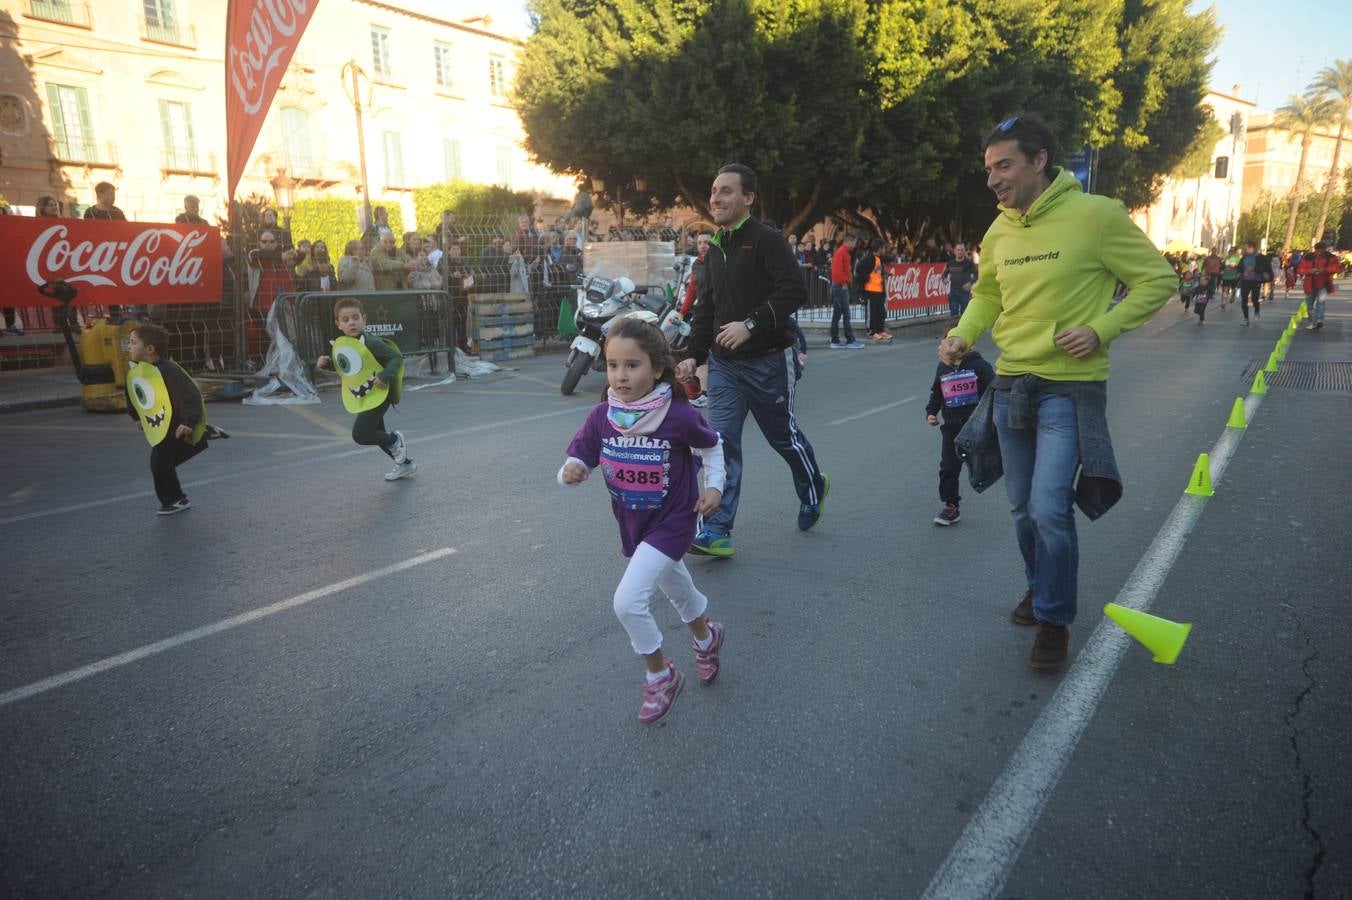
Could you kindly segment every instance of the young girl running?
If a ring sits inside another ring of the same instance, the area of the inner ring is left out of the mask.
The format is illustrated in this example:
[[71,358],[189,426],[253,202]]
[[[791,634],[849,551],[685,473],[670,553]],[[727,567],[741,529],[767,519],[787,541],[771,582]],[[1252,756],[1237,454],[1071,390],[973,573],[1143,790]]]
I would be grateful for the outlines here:
[[[657,587],[664,592],[693,634],[697,673],[702,683],[711,684],[718,675],[725,628],[706,617],[707,597],[697,590],[682,559],[696,532],[698,517],[717,510],[724,481],[723,454],[720,438],[688,402],[685,391],[676,385],[673,357],[660,331],[652,325],[630,316],[612,324],[605,345],[608,381],[607,399],[592,410],[567,448],[568,457],[557,475],[561,485],[581,484],[599,464],[612,499],[612,508],[619,527],[622,553],[631,560],[614,595],[614,610],[647,670],[639,720],[647,725],[665,716],[683,686],[683,676],[663,655],[661,633],[648,607]],[[705,488],[701,494],[692,449],[703,461]]]

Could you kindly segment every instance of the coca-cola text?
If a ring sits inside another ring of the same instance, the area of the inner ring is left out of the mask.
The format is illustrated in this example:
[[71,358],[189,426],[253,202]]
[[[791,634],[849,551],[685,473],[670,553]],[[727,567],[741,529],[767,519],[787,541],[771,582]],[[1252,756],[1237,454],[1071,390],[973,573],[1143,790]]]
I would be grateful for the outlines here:
[[60,220],[9,216],[0,218],[0,242],[15,252],[0,255],[0,281],[12,293],[21,293],[43,306],[36,288],[50,281],[64,280],[78,289],[78,302],[96,304],[137,304],[219,302],[221,296],[222,252],[216,229],[200,226],[89,220]]
[[[98,243],[88,240],[72,244],[67,238],[68,227],[57,224],[40,233],[29,249],[26,260],[26,270],[30,280],[36,285],[58,278],[73,284],[112,286],[120,283],[102,273],[117,271],[122,286],[135,286],[144,283],[154,286],[165,284],[176,286],[195,285],[201,281],[203,259],[191,252],[206,240],[206,231],[195,231],[184,234],[169,228],[150,228],[129,241],[103,241]],[[166,242],[174,246],[173,256],[160,254],[160,244]]]

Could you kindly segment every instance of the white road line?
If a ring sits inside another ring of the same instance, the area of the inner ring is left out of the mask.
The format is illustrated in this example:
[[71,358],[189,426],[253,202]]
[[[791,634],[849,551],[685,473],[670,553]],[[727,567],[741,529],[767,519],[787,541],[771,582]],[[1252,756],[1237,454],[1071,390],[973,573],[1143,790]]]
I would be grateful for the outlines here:
[[[1053,791],[1133,639],[1112,622],[1102,618],[1048,704],[1027,733],[929,885],[922,900],[961,900],[997,897]],[[1134,609],[1148,611],[1206,505],[1206,497],[1183,495],[1125,583],[1115,602]],[[1243,430],[1227,428],[1209,454],[1213,487],[1219,486],[1229,461],[1243,435]],[[1263,397],[1249,394],[1245,403],[1246,421],[1251,423]]]
[[[243,477],[257,477],[261,472],[274,472],[296,466],[310,466],[316,463],[336,460],[371,453],[372,448],[360,447],[355,449],[282,463],[278,462],[262,470],[251,468],[211,478],[185,482],[182,487],[189,489]],[[408,439],[409,445],[439,440],[455,436],[475,433],[505,426],[512,425],[569,414],[584,414],[590,410],[590,406],[573,406],[564,409],[432,434]],[[152,489],[2,518],[0,518],[0,526],[152,496]]]
[[32,697],[175,648],[370,582],[456,553],[456,548],[446,547],[424,554],[262,607],[175,635],[0,694],[0,707]]
[[844,423],[871,416],[877,413],[885,411],[917,400],[918,396],[911,396],[900,400],[867,410],[860,413],[845,417],[828,423],[828,427],[836,426]]

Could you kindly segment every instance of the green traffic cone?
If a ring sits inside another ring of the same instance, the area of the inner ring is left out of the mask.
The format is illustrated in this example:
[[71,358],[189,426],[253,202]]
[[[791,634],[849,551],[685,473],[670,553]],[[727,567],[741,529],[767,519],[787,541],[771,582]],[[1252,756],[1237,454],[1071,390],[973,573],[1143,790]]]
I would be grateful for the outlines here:
[[1259,395],[1263,395],[1267,393],[1266,381],[1264,372],[1260,369],[1255,376],[1252,384],[1250,393]]
[[1176,661],[1189,636],[1192,624],[1175,622],[1114,603],[1107,603],[1104,610],[1105,614],[1150,651],[1155,662],[1170,665]]
[[1197,496],[1209,497],[1214,495],[1210,472],[1209,457],[1207,453],[1201,453],[1197,460],[1185,494]]

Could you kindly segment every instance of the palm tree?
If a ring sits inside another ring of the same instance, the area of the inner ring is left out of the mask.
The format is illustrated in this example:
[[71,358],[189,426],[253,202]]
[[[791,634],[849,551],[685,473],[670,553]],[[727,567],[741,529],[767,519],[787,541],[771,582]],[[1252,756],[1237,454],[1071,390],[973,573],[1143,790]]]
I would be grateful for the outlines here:
[[1300,193],[1309,151],[1315,130],[1330,122],[1336,113],[1334,102],[1322,94],[1308,91],[1305,96],[1291,95],[1287,104],[1277,109],[1273,118],[1274,127],[1288,132],[1301,138],[1301,149],[1296,180],[1292,188],[1284,249],[1291,249],[1300,198]]
[[1338,131],[1330,170],[1313,239],[1316,243],[1322,238],[1332,198],[1339,181],[1339,160],[1341,147],[1352,112],[1352,59],[1337,60],[1330,66],[1323,69],[1309,87],[1310,92],[1317,91],[1332,100],[1338,110]]

